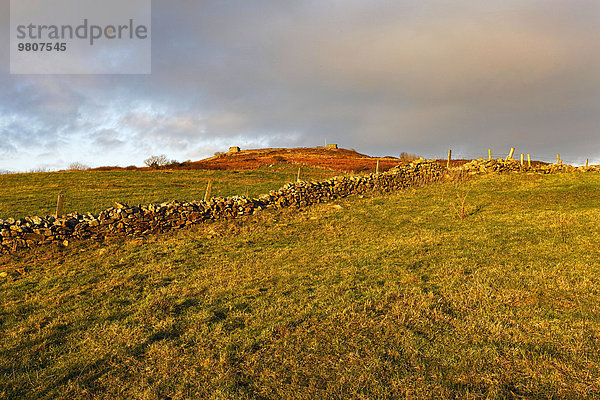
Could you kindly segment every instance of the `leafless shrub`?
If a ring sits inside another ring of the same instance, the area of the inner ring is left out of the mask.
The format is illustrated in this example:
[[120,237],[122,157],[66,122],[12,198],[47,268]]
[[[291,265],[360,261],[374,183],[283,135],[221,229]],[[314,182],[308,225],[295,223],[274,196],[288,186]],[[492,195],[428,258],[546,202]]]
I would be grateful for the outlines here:
[[414,154],[407,153],[405,152],[401,152],[399,158],[402,161],[413,161],[419,159],[420,157]]
[[149,167],[153,169],[158,169],[167,165],[170,163],[166,155],[163,154],[158,156],[154,155],[145,160],[144,159],[144,164]]
[[471,188],[466,187],[466,183],[473,177],[464,171],[458,170],[453,171],[450,171],[446,178],[453,183],[453,188],[454,196],[450,201],[450,205],[456,218],[461,220],[479,211],[481,207],[470,204],[468,199]]
[[49,172],[49,169],[41,167],[37,167],[39,168],[34,168],[29,170],[28,172],[31,173],[42,173]]
[[81,163],[77,162],[74,162],[70,164],[68,170],[73,171],[84,171],[89,169],[90,167]]
[[461,220],[472,213],[467,209],[470,208],[467,203],[467,198],[470,190],[458,190],[456,193],[456,199],[451,205],[455,212],[457,218]]

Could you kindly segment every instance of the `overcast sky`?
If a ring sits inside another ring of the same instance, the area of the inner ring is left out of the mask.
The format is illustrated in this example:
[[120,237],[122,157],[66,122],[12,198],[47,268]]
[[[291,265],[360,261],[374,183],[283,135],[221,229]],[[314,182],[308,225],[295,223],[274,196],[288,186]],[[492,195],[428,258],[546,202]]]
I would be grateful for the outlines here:
[[496,153],[506,153],[511,148],[551,162],[559,152],[567,162],[582,163],[587,157],[600,164],[600,0],[394,0],[212,0],[157,0],[152,2],[152,75],[33,76],[9,75],[9,0],[0,0],[0,22],[5,40],[0,43],[0,170],[29,170],[33,168],[63,168],[76,161],[92,166],[142,164],[147,156],[163,153],[174,160],[200,159],[238,144],[241,148],[315,146],[328,142],[374,155],[396,155],[404,151],[431,157],[444,157],[450,147],[456,155],[486,156],[489,146]]

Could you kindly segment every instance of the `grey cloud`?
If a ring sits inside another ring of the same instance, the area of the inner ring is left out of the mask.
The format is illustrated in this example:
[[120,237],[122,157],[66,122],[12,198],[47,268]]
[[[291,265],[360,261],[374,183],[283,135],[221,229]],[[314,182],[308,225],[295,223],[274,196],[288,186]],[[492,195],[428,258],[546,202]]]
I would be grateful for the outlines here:
[[[199,76],[211,76],[209,82],[197,77],[197,83],[213,102],[224,107],[218,115],[227,115],[233,128],[243,130],[239,125],[243,120],[248,131],[301,131],[308,144],[328,134],[343,143],[367,145],[371,151],[381,152],[384,147],[412,146],[421,152],[433,154],[450,145],[485,142],[493,146],[506,146],[515,141],[545,150],[564,145],[565,131],[558,128],[578,126],[576,134],[579,141],[590,142],[596,119],[588,104],[598,95],[598,59],[590,49],[597,23],[588,15],[599,10],[590,2],[573,3],[574,12],[566,13],[567,3],[512,2],[503,10],[500,3],[439,2],[430,14],[423,8],[404,4],[387,6],[385,12],[372,11],[382,4],[368,6],[359,2],[341,17],[337,13],[343,8],[317,7],[311,4],[302,14],[313,19],[295,21],[276,10],[266,10],[267,18],[260,18],[260,13],[251,14],[233,28],[227,24],[207,23],[200,17],[197,26],[202,26],[199,41],[217,48],[221,63],[202,62],[202,52],[198,53]],[[207,128],[209,134],[216,133],[217,126]],[[260,24],[262,28],[243,30]],[[212,21],[223,21],[213,15]]]
[[[600,162],[600,147],[597,138],[600,85],[600,54],[595,50],[600,21],[600,3],[586,0],[475,1],[471,0],[422,2],[352,1],[185,1],[153,2],[153,74],[149,76],[109,76],[23,77],[0,74],[0,136],[17,158],[27,151],[28,143],[49,144],[80,139],[82,147],[113,149],[105,154],[121,164],[139,163],[146,155],[165,152],[178,159],[209,156],[233,143],[253,146],[320,145],[326,140],[374,154],[396,154],[407,151],[438,157],[450,147],[469,155],[485,153],[487,148],[504,149],[514,146],[546,158],[559,151],[567,158],[596,157]],[[25,141],[15,135],[17,127],[3,128],[2,119],[17,119]]]

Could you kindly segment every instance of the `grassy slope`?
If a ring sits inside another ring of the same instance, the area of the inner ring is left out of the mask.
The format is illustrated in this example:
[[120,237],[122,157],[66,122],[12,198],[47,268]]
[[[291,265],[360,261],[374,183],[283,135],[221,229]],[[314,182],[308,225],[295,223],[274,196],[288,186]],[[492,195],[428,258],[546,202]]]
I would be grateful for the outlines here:
[[[0,175],[0,218],[18,218],[35,215],[49,215],[55,212],[57,194],[65,194],[65,212],[97,212],[112,206],[116,201],[131,204],[147,204],[175,200],[199,200],[203,198],[209,179],[214,181],[212,191],[213,196],[247,195],[251,197],[266,193],[296,179],[298,167],[282,164],[270,168],[264,167],[257,170],[239,171],[114,171],[107,172],[97,171],[72,171],[66,172]],[[302,167],[302,179],[319,180],[334,176],[340,173],[309,167]]]
[[[554,176],[491,176],[458,185],[447,183],[409,190],[393,195],[348,199],[338,202],[344,209],[321,205],[306,210],[264,215],[244,223],[207,225],[168,235],[151,237],[141,246],[120,242],[109,244],[80,243],[66,250],[48,250],[2,259],[9,276],[1,280],[2,306],[0,313],[0,398],[207,398],[211,399],[348,398],[591,398],[600,396],[600,251],[599,175],[558,175]],[[450,204],[466,191],[469,216],[459,221]],[[24,276],[13,270],[26,267]]]

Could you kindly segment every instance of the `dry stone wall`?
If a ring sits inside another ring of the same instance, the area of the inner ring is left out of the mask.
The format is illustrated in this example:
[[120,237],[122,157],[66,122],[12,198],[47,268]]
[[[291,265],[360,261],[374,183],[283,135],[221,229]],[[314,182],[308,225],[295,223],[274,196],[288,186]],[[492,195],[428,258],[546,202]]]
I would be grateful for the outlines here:
[[[302,181],[288,184],[277,190],[254,199],[238,196],[223,198],[213,198],[208,201],[173,202],[143,206],[130,206],[118,203],[113,207],[96,214],[83,214],[75,213],[57,218],[53,216],[0,220],[0,254],[47,244],[69,245],[69,241],[84,239],[101,240],[107,237],[135,237],[164,232],[208,221],[241,218],[247,217],[263,210],[291,207],[304,207],[345,197],[375,191],[390,192],[409,187],[438,181],[448,173],[447,169],[435,162],[418,160],[408,165],[395,167],[385,173],[356,176],[343,176],[320,182],[310,182]],[[545,174],[567,172],[600,172],[600,166],[579,167],[551,164],[535,167],[528,167],[515,160],[488,160],[478,159],[454,169],[472,174],[519,172],[528,172]]]
[[241,218],[252,215],[262,210],[290,207],[306,207],[312,204],[331,201],[343,197],[375,191],[391,192],[412,186],[438,181],[446,174],[446,169],[437,163],[420,160],[405,166],[398,166],[384,173],[359,176],[343,176],[320,182],[308,182],[302,181],[288,184],[279,189],[254,199],[238,196],[223,198],[213,198],[208,201],[173,202],[143,206],[130,206],[118,203],[113,207],[96,214],[83,214],[75,213],[57,218],[50,216],[0,220],[0,253],[11,253],[20,249],[49,244],[68,245],[69,241],[85,239],[101,240],[107,237],[136,237],[168,231],[213,220]]
[[503,159],[492,160],[478,159],[469,162],[458,168],[470,174],[507,173],[508,172],[527,172],[545,174],[560,173],[583,172],[600,172],[600,165],[596,165],[576,167],[565,164],[548,164],[529,167],[526,161],[522,166],[520,162],[514,159],[503,160]]

